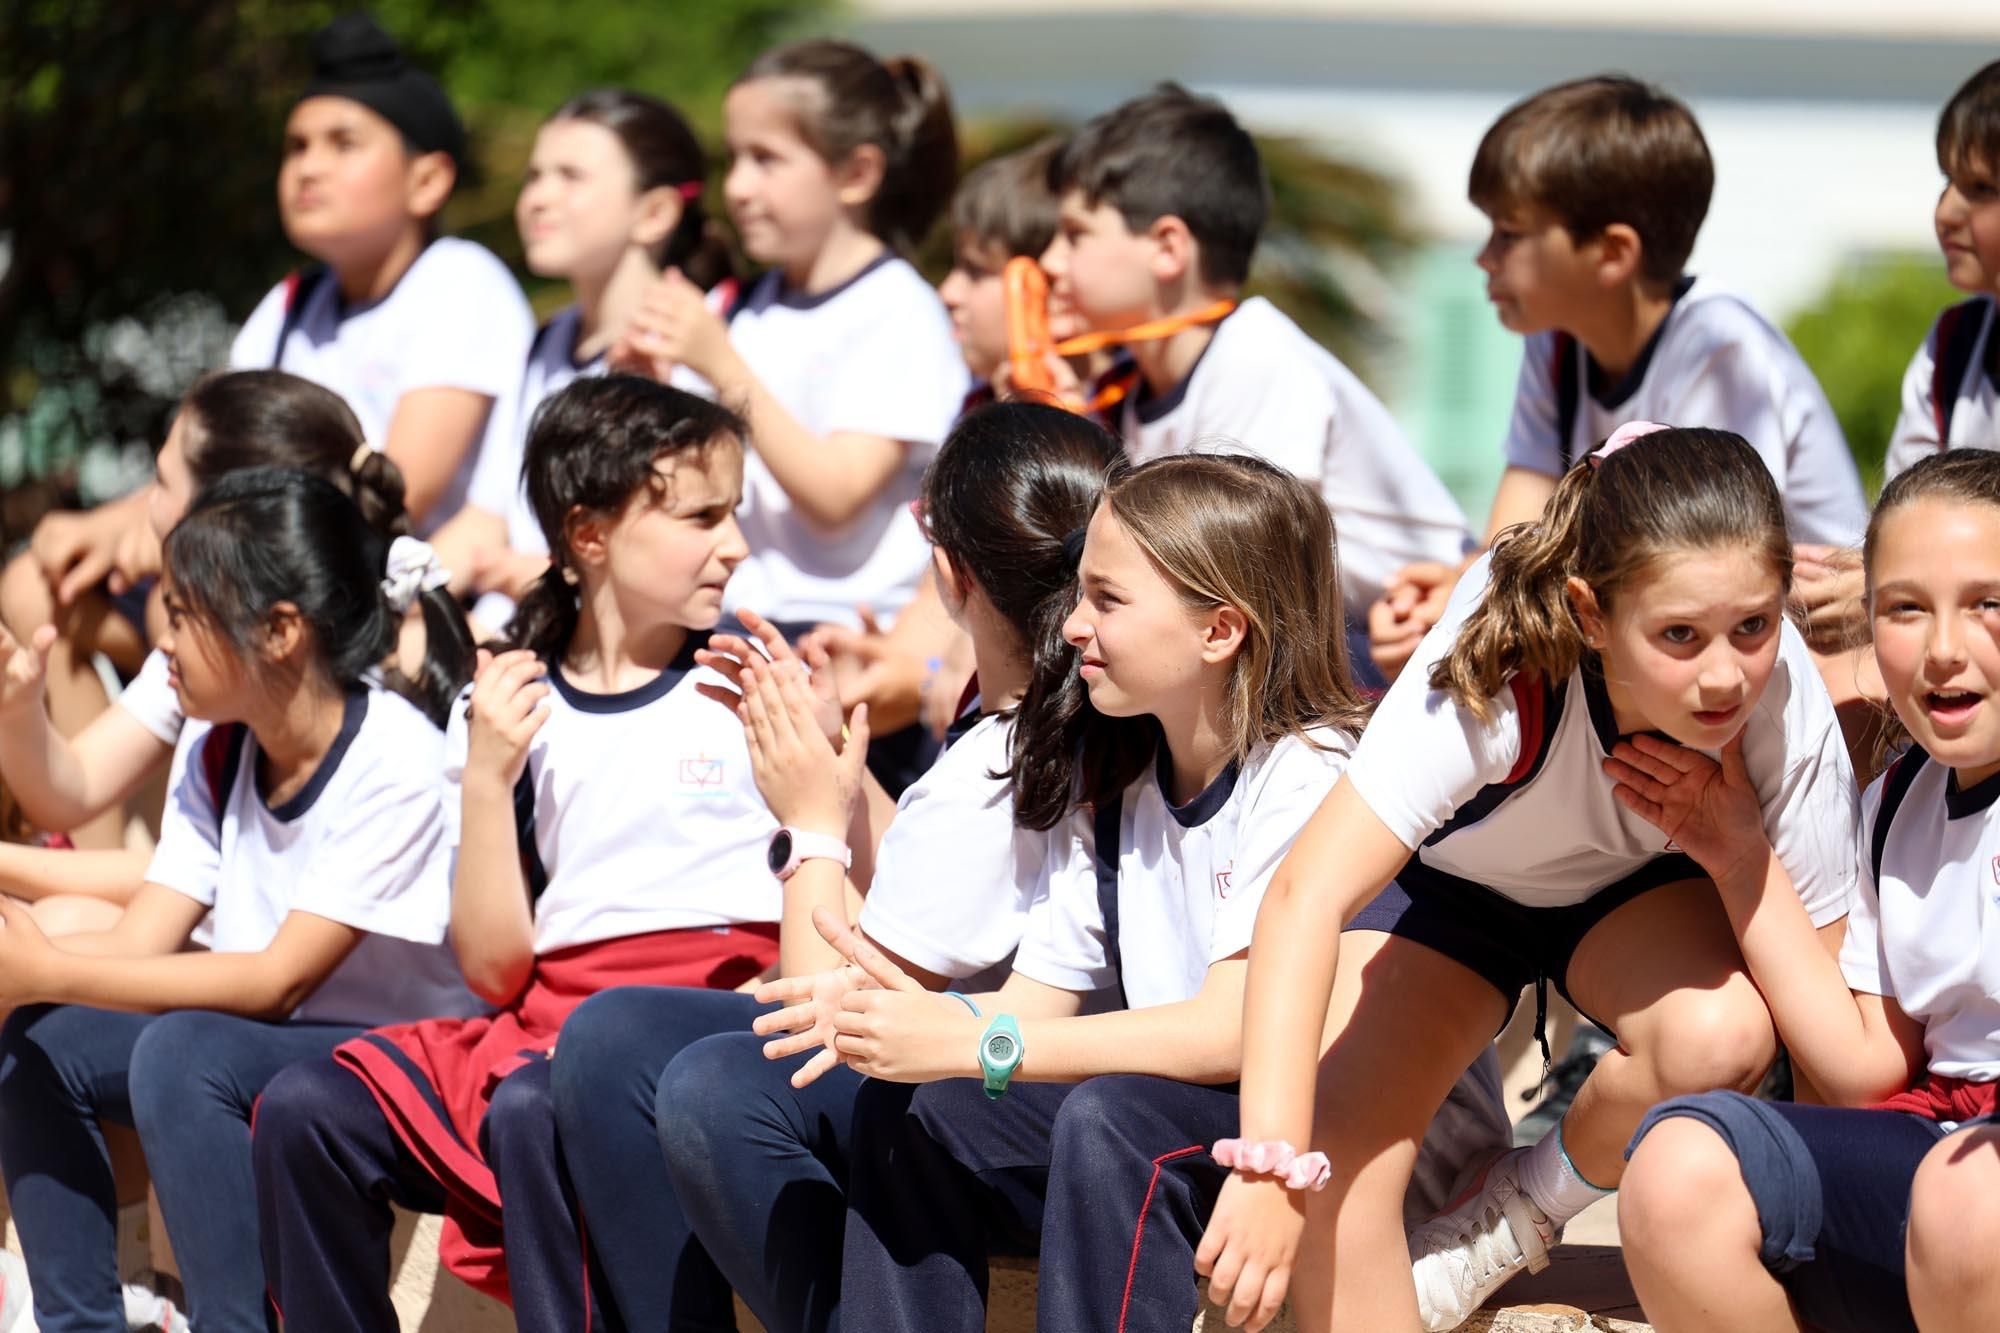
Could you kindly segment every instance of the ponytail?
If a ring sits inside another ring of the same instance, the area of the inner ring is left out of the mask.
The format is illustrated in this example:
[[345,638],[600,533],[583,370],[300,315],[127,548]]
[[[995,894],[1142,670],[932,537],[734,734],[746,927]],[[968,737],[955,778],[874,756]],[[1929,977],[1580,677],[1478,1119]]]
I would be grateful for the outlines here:
[[1553,682],[1565,679],[1586,656],[1583,633],[1570,597],[1569,579],[1578,578],[1593,592],[1599,610],[1608,614],[1616,597],[1662,561],[1692,550],[1747,549],[1760,558],[1788,594],[1792,575],[1791,546],[1781,497],[1767,466],[1741,436],[1719,429],[1666,427],[1646,432],[1615,452],[1585,457],[1564,475],[1538,521],[1509,528],[1493,546],[1488,587],[1444,658],[1433,666],[1429,683],[1483,722],[1493,717],[1492,701],[1511,676],[1524,672]]
[[408,531],[404,478],[388,456],[366,445],[360,424],[342,398],[325,387],[281,370],[258,369],[206,374],[185,395],[180,410],[184,449],[193,489],[198,495],[231,473],[254,467],[294,468],[323,478],[354,500],[370,529],[389,538]]
[[526,649],[545,660],[555,660],[566,650],[578,627],[580,615],[577,589],[568,582],[563,564],[552,558],[550,565],[519,599],[505,633],[505,638],[512,647]]
[[[365,688],[376,672],[385,687],[404,696],[442,727],[453,699],[471,674],[473,649],[469,630],[427,546],[405,537],[392,544],[367,525],[358,507],[329,480],[297,469],[258,467],[234,471],[200,493],[165,541],[165,562],[176,591],[192,612],[216,627],[254,671],[273,608],[289,603],[309,629],[313,671],[326,683],[341,692]],[[412,596],[422,603],[426,633],[426,660],[414,675],[406,676],[390,661]]]
[[887,244],[906,253],[918,249],[945,208],[956,183],[960,156],[948,86],[928,62],[911,54],[880,60],[858,45],[829,39],[813,39],[775,48],[754,60],[738,83],[764,78],[810,80],[822,95],[795,106],[800,136],[825,162],[837,166],[863,145],[875,145],[884,156],[883,180],[865,211],[868,229]]
[[1583,509],[1596,476],[1589,458],[1575,464],[1561,480],[1538,521],[1506,528],[1492,547],[1488,588],[1478,607],[1466,618],[1449,653],[1432,668],[1430,688],[1445,691],[1482,722],[1491,719],[1492,701],[1512,675],[1523,672],[1553,681],[1566,680],[1583,656],[1586,645],[1567,589],[1579,543]]
[[1011,400],[984,406],[963,416],[944,442],[924,479],[921,504],[928,533],[959,575],[970,580],[1012,630],[1017,648],[1029,667],[1027,687],[1014,713],[1008,771],[1017,826],[1046,830],[1060,821],[1070,806],[1086,710],[1075,649],[1064,640],[1063,626],[1076,603],[1076,540],[1097,504],[1106,476],[1123,462],[1117,439],[1085,418],[1045,404]]

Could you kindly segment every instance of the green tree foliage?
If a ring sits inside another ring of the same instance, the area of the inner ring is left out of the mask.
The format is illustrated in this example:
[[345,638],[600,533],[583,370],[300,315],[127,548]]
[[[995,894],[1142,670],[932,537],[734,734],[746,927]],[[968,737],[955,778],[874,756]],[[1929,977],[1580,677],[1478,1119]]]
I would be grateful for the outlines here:
[[1884,454],[1900,408],[1902,379],[1911,357],[1941,309],[1964,297],[1946,282],[1940,261],[1934,253],[1887,256],[1851,264],[1838,274],[1818,299],[1788,322],[1786,332],[1817,377],[1831,403],[1871,495],[1881,488]]
[[[295,262],[276,219],[274,180],[284,114],[308,74],[307,36],[346,5],[330,0],[0,0],[0,472],[68,473],[86,445],[157,442],[173,399],[216,355],[224,318],[237,319]],[[625,84],[663,95],[712,130],[727,81],[789,25],[828,8],[827,0],[595,0],[582,7],[531,0],[376,0],[371,9],[417,61],[442,78],[473,132],[475,168],[444,221],[518,258],[509,213],[526,145],[538,120],[563,97],[592,85]]]

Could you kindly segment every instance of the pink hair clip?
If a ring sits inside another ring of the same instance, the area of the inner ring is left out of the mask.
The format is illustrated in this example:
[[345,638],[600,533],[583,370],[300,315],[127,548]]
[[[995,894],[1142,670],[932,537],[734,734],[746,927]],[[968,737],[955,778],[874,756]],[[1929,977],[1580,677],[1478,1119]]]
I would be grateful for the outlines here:
[[1298,1153],[1285,1141],[1248,1141],[1240,1139],[1222,1139],[1213,1146],[1212,1155],[1221,1164],[1248,1175],[1272,1175],[1288,1190],[1322,1190],[1330,1177],[1330,1162],[1323,1152]]
[[1668,429],[1666,425],[1648,421],[1630,421],[1617,427],[1603,445],[1588,456],[1593,468],[1600,466],[1605,459],[1634,441],[1648,434]]

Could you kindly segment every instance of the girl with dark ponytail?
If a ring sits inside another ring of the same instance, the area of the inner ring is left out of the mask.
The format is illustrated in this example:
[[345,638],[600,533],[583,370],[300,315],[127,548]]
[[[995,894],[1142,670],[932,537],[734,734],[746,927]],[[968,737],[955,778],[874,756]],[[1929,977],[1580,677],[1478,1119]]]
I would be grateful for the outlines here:
[[[46,626],[23,645],[0,629],[0,770],[27,817],[44,829],[66,831],[105,822],[115,825],[117,851],[49,861],[35,848],[0,848],[0,888],[35,902],[38,919],[50,931],[101,928],[115,918],[115,907],[138,887],[146,858],[125,851],[126,806],[141,807],[147,823],[155,822],[159,796],[140,797],[149,778],[162,774],[182,730],[183,714],[162,651],[150,651],[117,699],[71,737],[53,727],[44,699],[78,684],[61,666],[76,645],[59,646],[56,629]],[[161,566],[161,543],[194,498],[234,471],[261,466],[296,468],[324,478],[356,502],[368,527],[386,540],[407,530],[401,475],[388,457],[366,447],[354,415],[335,392],[281,370],[250,370],[206,375],[188,391],[157,458],[155,480],[145,493],[144,538],[121,557],[120,577],[141,588],[153,583]],[[78,834],[78,845],[98,848],[114,840]],[[103,699],[94,671],[85,683]]]
[[[508,650],[482,653],[472,689],[451,711],[442,766],[453,857],[450,938],[468,984],[496,1012],[385,1028],[284,1072],[263,1095],[255,1145],[270,1290],[294,1333],[395,1329],[387,1288],[389,1220],[379,1198],[446,1214],[441,1259],[465,1280],[512,1304],[524,1328],[570,1327],[578,1311],[604,1309],[601,1254],[587,1251],[560,1162],[549,1092],[552,1052],[568,1012],[591,992],[633,982],[732,994],[777,960],[781,894],[765,861],[775,824],[755,788],[741,722],[703,694],[724,682],[695,661],[721,614],[723,587],[746,551],[734,518],[741,487],[744,423],[711,401],[634,376],[579,378],[539,407],[526,444],[527,494],[555,561],[522,597]],[[865,725],[854,719],[859,744],[841,762],[851,784],[865,746]],[[591,1217],[592,1246],[612,1230]]]
[[[726,306],[736,292],[735,260],[724,230],[703,205],[709,158],[684,118],[665,102],[632,90],[609,88],[578,93],[551,112],[537,133],[514,212],[528,268],[540,277],[567,280],[576,298],[538,331],[515,387],[496,402],[465,509],[434,540],[458,590],[481,596],[473,618],[491,632],[505,627],[511,603],[546,567],[549,553],[522,489],[522,448],[537,404],[579,376],[603,374],[607,355],[662,272],[675,270],[716,306]],[[699,383],[685,372],[673,381],[683,388]]]
[[[334,484],[300,471],[262,468],[233,473],[202,492],[166,540],[163,582],[170,627],[160,643],[188,719],[160,842],[138,892],[112,928],[50,941],[26,911],[0,898],[0,1007],[13,1011],[0,1035],[0,1159],[43,1325],[123,1326],[113,1244],[117,1203],[98,1121],[137,1128],[191,1301],[191,1316],[208,1328],[261,1328],[265,1306],[249,1138],[251,1111],[268,1080],[291,1061],[321,1055],[371,1025],[476,1009],[444,944],[449,912],[447,827],[435,780],[444,742],[437,723],[467,662],[469,639],[438,630],[457,614],[420,542],[382,539]],[[433,662],[416,682],[381,668],[415,599],[426,602]],[[188,940],[206,916],[211,948],[190,951]]]
[[[789,640],[820,623],[858,627],[864,605],[889,621],[911,601],[929,554],[909,509],[926,465],[958,414],[970,382],[939,297],[906,259],[940,216],[955,184],[958,155],[948,95],[936,73],[914,56],[884,61],[845,41],[811,40],[773,49],[754,60],[724,100],[725,137],[731,160],[723,195],[748,256],[769,267],[725,318],[705,304],[696,284],[671,271],[656,286],[613,355],[616,362],[660,379],[692,370],[751,425],[742,522],[752,552],[732,589],[731,607],[747,606],[779,624]],[[884,737],[870,764],[895,791],[923,770],[935,745],[917,728]],[[909,644],[920,660],[943,646],[949,626],[937,615],[936,639]]]
[[[1026,826],[1019,813],[1043,767],[1023,761],[1036,668],[1074,671],[1061,623],[1075,602],[1075,543],[1120,455],[1115,438],[1087,420],[1042,404],[1008,403],[975,410],[952,431],[924,479],[921,503],[942,601],[973,642],[978,692],[937,761],[905,791],[877,847],[851,870],[824,856],[801,861],[785,881],[789,979],[732,999],[734,1013],[720,1016],[710,998],[656,988],[614,990],[585,1003],[566,1028],[553,1086],[566,1158],[625,1325],[636,1328],[700,1326],[727,1313],[732,1285],[768,1328],[823,1329],[838,1308],[845,1125],[860,1078],[827,1057],[773,1063],[750,1025],[759,1001],[833,995],[838,959],[810,924],[815,907],[847,921],[849,881],[867,889],[858,927],[929,987],[981,990],[996,984],[1024,933],[1050,856],[1066,854],[1073,834],[1065,821]],[[780,824],[840,841],[845,795],[819,712],[775,635],[776,667],[739,641],[727,669],[741,689],[759,787]],[[776,1043],[774,1053],[790,1055],[818,1042],[809,1030]],[[779,718],[795,744],[761,741]],[[663,1266],[659,1254],[695,1256]]]
[[[1633,734],[1657,739],[1662,751],[1730,755],[1795,900],[1788,909],[1836,942],[1859,874],[1857,792],[1836,714],[1803,640],[1783,616],[1793,562],[1782,497],[1755,449],[1729,431],[1629,423],[1567,473],[1538,522],[1509,529],[1460,585],[1445,615],[1378,707],[1341,785],[1328,796],[1275,878],[1258,917],[1246,1006],[1241,1132],[1250,1142],[1324,1151],[1335,1164],[1329,1200],[1303,1208],[1248,1164],[1225,1184],[1198,1259],[1235,1315],[1266,1320],[1290,1287],[1303,1328],[1452,1329],[1517,1272],[1542,1267],[1566,1220],[1616,1188],[1641,1114],[1664,1097],[1724,1087],[1755,1089],[1776,1052],[1773,1025],[1706,868],[1614,791],[1613,754]],[[1532,1146],[1497,1155],[1462,1198],[1405,1235],[1406,1148],[1464,1065],[1487,1048],[1525,988],[1534,987],[1539,1012],[1551,984],[1616,1038],[1556,1127]],[[1382,1280],[1408,1254],[1411,1285]]]

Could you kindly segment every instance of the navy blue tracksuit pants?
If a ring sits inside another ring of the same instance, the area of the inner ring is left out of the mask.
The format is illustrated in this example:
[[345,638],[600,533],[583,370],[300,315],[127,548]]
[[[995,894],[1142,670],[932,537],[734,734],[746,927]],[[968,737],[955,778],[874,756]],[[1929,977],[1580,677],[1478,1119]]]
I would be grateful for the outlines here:
[[[852,1159],[843,1269],[843,1309],[846,1326],[876,1333],[977,1333],[984,1328],[988,1254],[1040,1252],[1038,1327],[1041,1333],[1186,1332],[1200,1307],[1192,1256],[1227,1173],[1208,1153],[1209,1144],[1236,1133],[1240,1105],[1235,1087],[1203,1087],[1150,1076],[1099,1076],[1076,1085],[1016,1084],[996,1102],[973,1080],[955,1080],[915,1087],[870,1081],[860,1089],[852,1123]],[[1040,1247],[1044,1233],[1060,1242]]]
[[[329,1057],[295,1064],[274,1078],[264,1092],[253,1140],[265,1274],[288,1333],[395,1331],[398,1325],[389,1297],[391,1204],[433,1213],[444,1211],[445,1190],[399,1139],[361,1079]],[[481,1125],[482,1148],[506,1201],[502,1221],[515,1316],[522,1330],[609,1330],[621,1327],[607,1318],[601,1276],[586,1258],[567,1175],[557,1148],[548,1061],[534,1060],[500,1082]]]

